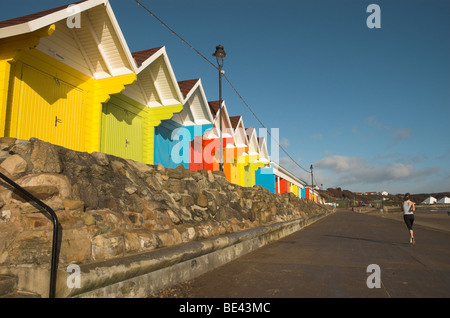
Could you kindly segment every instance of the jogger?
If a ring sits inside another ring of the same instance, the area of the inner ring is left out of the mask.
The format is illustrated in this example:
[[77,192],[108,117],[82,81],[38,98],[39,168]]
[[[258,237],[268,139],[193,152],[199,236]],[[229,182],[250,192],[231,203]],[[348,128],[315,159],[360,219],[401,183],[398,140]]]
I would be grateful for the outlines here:
[[410,200],[410,194],[406,192],[402,205],[403,215],[405,223],[410,233],[410,243],[415,243],[414,235],[413,231],[414,215],[415,207],[415,203],[411,201]]

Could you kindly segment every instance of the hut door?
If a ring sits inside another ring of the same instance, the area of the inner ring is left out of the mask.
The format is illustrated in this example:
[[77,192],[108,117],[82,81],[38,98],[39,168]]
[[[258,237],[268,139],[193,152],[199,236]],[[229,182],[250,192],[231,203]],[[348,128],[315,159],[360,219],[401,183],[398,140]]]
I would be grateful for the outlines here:
[[202,136],[195,136],[193,140],[190,142],[189,169],[195,171],[197,171],[201,169],[205,169],[204,166],[203,149]]
[[142,117],[139,116],[109,101],[108,103],[103,105],[102,120],[101,145],[101,151],[113,155],[124,158],[142,162]]
[[245,187],[249,187],[252,186],[252,182],[251,173],[250,164],[249,164],[244,167],[245,185]]
[[18,96],[14,99],[13,104],[17,109],[17,119],[12,118],[12,121],[17,120],[16,131],[16,137],[22,139],[27,139],[34,137],[62,146],[75,150],[84,150],[83,145],[84,133],[83,129],[84,113],[84,102],[86,93],[72,85],[59,79],[55,76],[50,75],[23,63],[19,84],[20,86]]

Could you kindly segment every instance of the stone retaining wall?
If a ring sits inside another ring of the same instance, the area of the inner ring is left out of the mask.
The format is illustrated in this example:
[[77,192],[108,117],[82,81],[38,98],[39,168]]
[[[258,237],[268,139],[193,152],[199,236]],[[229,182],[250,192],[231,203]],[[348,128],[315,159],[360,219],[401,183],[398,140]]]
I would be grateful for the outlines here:
[[[15,181],[48,205],[56,212],[62,229],[60,235],[59,268],[64,269],[71,263],[83,265],[111,260],[111,261],[177,246],[294,220],[311,218],[332,211],[329,206],[322,206],[308,200],[300,199],[291,194],[274,195],[262,187],[245,188],[228,182],[222,173],[206,171],[193,172],[180,166],[175,169],[167,169],[161,166],[148,165],[100,153],[77,152],[36,139],[20,140],[13,138],[0,138],[0,171]],[[0,182],[0,274],[18,274],[20,289],[39,293],[44,296],[48,294],[48,282],[44,283],[50,260],[52,229],[51,221],[33,204],[29,202],[5,183]]]

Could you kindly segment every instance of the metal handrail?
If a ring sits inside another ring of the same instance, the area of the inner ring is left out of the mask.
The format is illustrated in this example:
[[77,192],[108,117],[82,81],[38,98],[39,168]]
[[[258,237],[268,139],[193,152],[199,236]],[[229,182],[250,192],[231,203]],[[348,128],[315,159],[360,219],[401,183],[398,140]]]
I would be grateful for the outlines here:
[[29,192],[0,172],[0,177],[7,182],[21,193],[38,204],[41,207],[50,214],[53,224],[52,254],[51,259],[51,268],[50,279],[49,294],[49,298],[55,298],[55,284],[56,280],[57,260],[58,238],[59,224],[57,216],[55,212],[47,205],[38,199],[33,195]]

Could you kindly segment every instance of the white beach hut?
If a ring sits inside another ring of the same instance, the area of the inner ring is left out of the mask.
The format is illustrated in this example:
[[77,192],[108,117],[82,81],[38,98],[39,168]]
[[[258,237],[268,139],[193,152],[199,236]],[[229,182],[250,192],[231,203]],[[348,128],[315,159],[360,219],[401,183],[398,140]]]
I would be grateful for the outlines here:
[[435,204],[437,201],[437,199],[432,196],[429,196],[428,198],[421,202],[421,204]]
[[446,196],[445,196],[438,201],[437,200],[437,204],[450,204],[450,198]]

